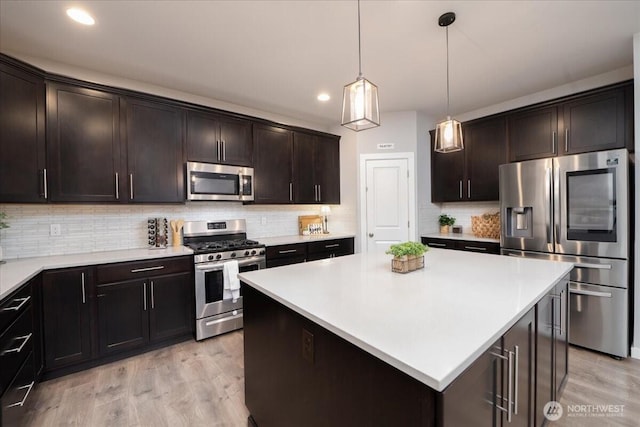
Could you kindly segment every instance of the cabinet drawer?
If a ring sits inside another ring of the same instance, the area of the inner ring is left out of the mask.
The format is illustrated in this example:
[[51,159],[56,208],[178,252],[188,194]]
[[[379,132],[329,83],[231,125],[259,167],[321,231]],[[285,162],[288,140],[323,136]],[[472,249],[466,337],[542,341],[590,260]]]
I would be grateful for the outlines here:
[[24,421],[25,408],[28,404],[32,389],[35,385],[34,364],[34,357],[32,351],[27,357],[0,401],[2,414],[0,418],[2,421],[2,425],[9,426],[21,425]]
[[22,313],[28,308],[31,302],[32,288],[30,281],[29,283],[7,298],[0,303],[0,334],[7,327]]
[[451,239],[429,238],[422,237],[422,243],[428,246],[433,248],[446,249],[456,249],[456,241]]
[[139,278],[146,278],[161,275],[180,272],[190,272],[193,268],[193,262],[192,257],[187,256],[176,258],[164,258],[142,261],[127,262],[103,265],[97,267],[97,283],[107,283],[116,282]]
[[335,253],[346,254],[353,253],[353,239],[347,238],[343,239],[327,240],[321,241],[308,243],[308,254],[331,252],[329,253]]
[[500,246],[499,243],[488,242],[474,241],[457,241],[457,249],[465,251],[479,252],[493,254],[499,254],[500,250]]
[[288,245],[282,245],[267,247],[266,254],[267,260],[279,258],[298,257],[302,256],[306,257],[306,244],[290,244]]
[[28,355],[33,349],[33,334],[32,311],[30,304],[19,318],[0,335],[0,365],[2,368],[0,371],[0,391],[5,389],[5,388],[13,378]]

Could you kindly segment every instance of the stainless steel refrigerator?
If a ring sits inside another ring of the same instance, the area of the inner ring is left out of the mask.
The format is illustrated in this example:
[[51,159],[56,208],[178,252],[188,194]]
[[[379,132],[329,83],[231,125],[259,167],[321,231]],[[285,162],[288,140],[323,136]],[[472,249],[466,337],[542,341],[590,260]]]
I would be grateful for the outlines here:
[[501,250],[504,255],[540,258],[574,262],[570,285],[569,339],[570,343],[620,357],[628,357],[630,338],[630,272],[631,230],[629,156],[627,150],[621,149],[500,165]]

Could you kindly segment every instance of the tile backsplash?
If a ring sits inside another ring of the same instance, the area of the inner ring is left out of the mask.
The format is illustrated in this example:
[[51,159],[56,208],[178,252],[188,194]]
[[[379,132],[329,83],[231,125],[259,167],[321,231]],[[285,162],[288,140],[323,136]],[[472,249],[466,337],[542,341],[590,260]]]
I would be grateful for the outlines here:
[[[253,239],[298,234],[298,216],[320,214],[320,206],[310,205],[281,206],[277,205],[246,206],[236,202],[188,202],[184,205],[115,205],[0,204],[0,211],[5,212],[10,228],[0,230],[0,242],[6,259],[124,249],[144,248],[147,244],[147,219],[153,217],[164,217],[168,219],[205,220],[246,219],[248,237]],[[336,233],[354,233],[356,229],[356,211],[345,205],[332,205],[328,223],[329,231]],[[61,236],[50,236],[51,224],[61,224]]]
[[498,201],[493,202],[466,202],[444,203],[441,204],[441,214],[447,214],[456,218],[455,224],[463,226],[463,233],[467,233],[471,234],[471,216],[478,216],[487,213],[495,213],[500,211],[500,206]]

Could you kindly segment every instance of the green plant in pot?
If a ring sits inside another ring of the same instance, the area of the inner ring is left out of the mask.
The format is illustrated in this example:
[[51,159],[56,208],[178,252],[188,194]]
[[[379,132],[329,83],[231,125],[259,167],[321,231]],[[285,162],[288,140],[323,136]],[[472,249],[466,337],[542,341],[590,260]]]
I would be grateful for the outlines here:
[[[8,228],[9,226],[8,222],[5,221],[7,217],[6,213],[2,212],[0,212],[0,230],[5,229],[3,228]],[[2,263],[3,257],[3,253],[1,245],[0,247],[0,263]]]
[[446,214],[441,214],[438,219],[438,220],[440,227],[440,232],[443,233],[449,233],[450,229],[451,228],[449,227],[454,225],[456,220],[455,218]]
[[424,253],[428,251],[428,247],[421,243],[409,241],[407,242],[391,245],[390,247],[386,252],[386,254],[390,254],[394,256],[394,258],[401,258],[405,256],[410,257],[415,257],[423,255]]

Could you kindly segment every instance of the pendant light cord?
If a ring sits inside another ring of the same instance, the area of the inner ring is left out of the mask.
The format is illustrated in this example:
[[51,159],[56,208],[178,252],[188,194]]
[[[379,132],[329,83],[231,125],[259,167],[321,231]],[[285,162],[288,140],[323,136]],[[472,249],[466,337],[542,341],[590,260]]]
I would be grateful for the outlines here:
[[449,50],[448,46],[449,42],[448,35],[448,27],[449,26],[445,27],[446,31],[446,79],[447,101],[447,120],[450,116],[449,111],[450,107],[450,103],[449,98],[450,100],[449,89]]
[[359,76],[357,77],[361,78],[362,77],[361,66],[361,27],[360,21],[360,0],[357,1],[358,11],[358,41],[359,61]]

